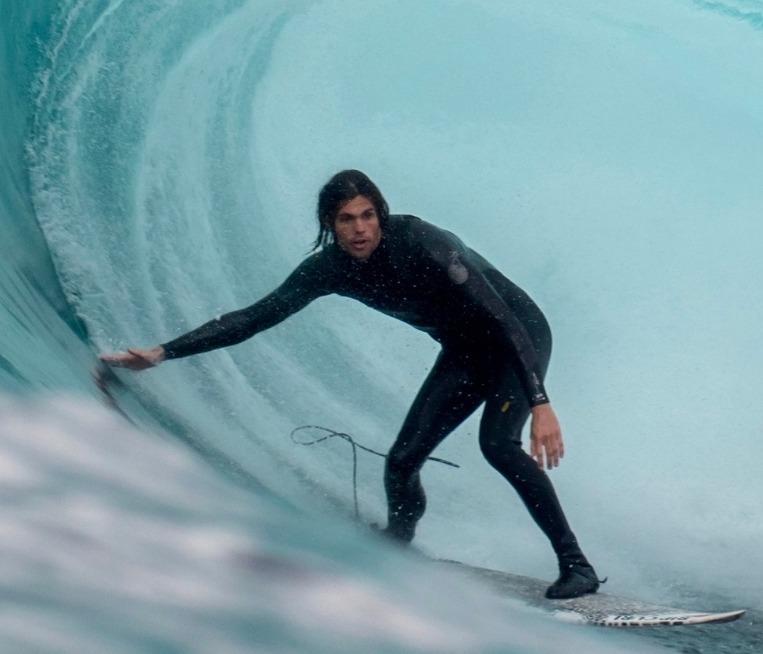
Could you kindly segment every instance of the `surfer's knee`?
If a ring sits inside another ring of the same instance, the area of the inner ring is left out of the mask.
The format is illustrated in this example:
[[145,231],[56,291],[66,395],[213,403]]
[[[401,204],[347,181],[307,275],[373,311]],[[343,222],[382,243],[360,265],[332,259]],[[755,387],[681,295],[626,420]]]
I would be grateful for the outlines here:
[[512,462],[516,462],[523,451],[521,446],[521,442],[518,442],[506,437],[497,438],[490,435],[485,435],[480,437],[479,445],[484,458],[494,467],[499,469],[507,466],[511,466]]

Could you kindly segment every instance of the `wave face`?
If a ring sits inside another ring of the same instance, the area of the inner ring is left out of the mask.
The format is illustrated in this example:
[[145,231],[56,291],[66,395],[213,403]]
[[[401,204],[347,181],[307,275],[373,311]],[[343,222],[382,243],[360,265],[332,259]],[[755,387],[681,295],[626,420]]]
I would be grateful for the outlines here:
[[[569,455],[552,477],[576,532],[613,592],[683,604],[760,606],[763,481],[757,473],[763,411],[754,391],[763,381],[763,350],[754,346],[763,314],[760,258],[763,155],[760,2],[628,2],[524,5],[494,1],[375,4],[229,0],[210,2],[42,0],[0,7],[0,92],[3,100],[0,241],[0,388],[29,397],[3,400],[8,421],[1,458],[17,503],[6,506],[7,560],[19,564],[8,590],[24,599],[0,632],[16,648],[126,651],[150,645],[221,651],[419,651],[553,651],[559,633],[593,652],[634,645],[538,622],[548,639],[528,640],[524,608],[499,604],[484,588],[468,588],[475,610],[466,615],[450,583],[354,531],[350,452],[332,441],[324,449],[296,447],[287,435],[306,422],[348,432],[373,449],[386,450],[437,350],[434,343],[405,326],[338,297],[322,299],[280,325],[239,346],[122,377],[117,399],[137,430],[99,408],[89,375],[95,352],[163,342],[223,312],[249,304],[276,286],[306,253],[315,236],[314,205],[320,184],[341,168],[362,168],[381,186],[394,211],[416,213],[459,234],[537,299],[551,321],[556,347],[547,385],[565,432]],[[461,463],[461,471],[429,465],[423,475],[430,503],[416,539],[433,555],[549,578],[555,573],[553,555],[513,493],[482,461],[476,445],[476,416],[443,444],[437,455]],[[360,458],[358,496],[364,521],[384,520],[381,459]],[[44,569],[54,570],[60,582],[45,590]],[[24,445],[25,425],[34,425],[34,445]],[[84,620],[98,606],[97,629]]]

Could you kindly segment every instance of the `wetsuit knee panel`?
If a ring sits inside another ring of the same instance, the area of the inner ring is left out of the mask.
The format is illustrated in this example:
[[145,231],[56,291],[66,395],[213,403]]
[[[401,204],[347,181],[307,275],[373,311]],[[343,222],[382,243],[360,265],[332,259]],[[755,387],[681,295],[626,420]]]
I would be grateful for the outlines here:
[[521,445],[521,441],[515,440],[509,435],[498,437],[491,435],[485,435],[480,437],[479,443],[482,454],[489,463],[495,467],[501,467],[519,459],[524,452]]

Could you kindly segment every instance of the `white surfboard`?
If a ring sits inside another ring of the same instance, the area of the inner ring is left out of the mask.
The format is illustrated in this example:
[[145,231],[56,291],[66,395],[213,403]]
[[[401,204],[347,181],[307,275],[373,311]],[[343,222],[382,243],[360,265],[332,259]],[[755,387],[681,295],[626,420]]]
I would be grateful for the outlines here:
[[698,612],[661,606],[602,593],[588,594],[578,598],[562,600],[548,600],[543,596],[549,583],[534,578],[472,566],[456,561],[441,560],[437,562],[462,570],[465,573],[485,580],[501,592],[548,611],[556,618],[563,621],[601,626],[618,627],[666,626],[692,625],[731,622],[738,619],[746,613],[745,609],[721,612]]

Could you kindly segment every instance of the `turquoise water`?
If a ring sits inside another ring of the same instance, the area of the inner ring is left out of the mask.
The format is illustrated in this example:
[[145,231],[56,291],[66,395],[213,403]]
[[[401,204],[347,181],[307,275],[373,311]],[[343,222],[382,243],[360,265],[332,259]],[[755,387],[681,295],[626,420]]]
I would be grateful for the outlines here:
[[[250,303],[279,283],[311,246],[316,190],[338,168],[360,167],[379,183],[394,211],[415,213],[455,231],[533,295],[550,318],[556,343],[548,386],[567,438],[568,456],[552,476],[576,531],[613,592],[687,606],[762,608],[761,406],[757,400],[763,357],[756,338],[763,313],[759,252],[763,234],[763,4],[757,0],[583,3],[428,2],[412,3],[95,0],[10,2],[0,4],[0,97],[2,104],[0,191],[0,386],[2,397],[3,577],[8,610],[0,622],[0,641],[12,651],[562,651],[641,651],[658,644],[688,651],[753,651],[761,633],[752,622],[711,632],[672,632],[657,642],[559,625],[478,586],[468,587],[366,537],[353,526],[350,452],[335,443],[321,449],[295,447],[287,434],[303,423],[349,431],[374,449],[386,449],[437,349],[426,337],[344,299],[324,298],[283,324],[235,348],[172,363],[139,375],[123,374],[118,399],[132,425],[103,405],[89,377],[96,352],[162,342],[222,312]],[[417,541],[430,554],[547,578],[555,574],[552,554],[515,496],[480,458],[471,420],[437,451],[463,468],[428,467],[423,474],[431,502]],[[364,520],[384,518],[380,459],[361,458],[358,493]]]

